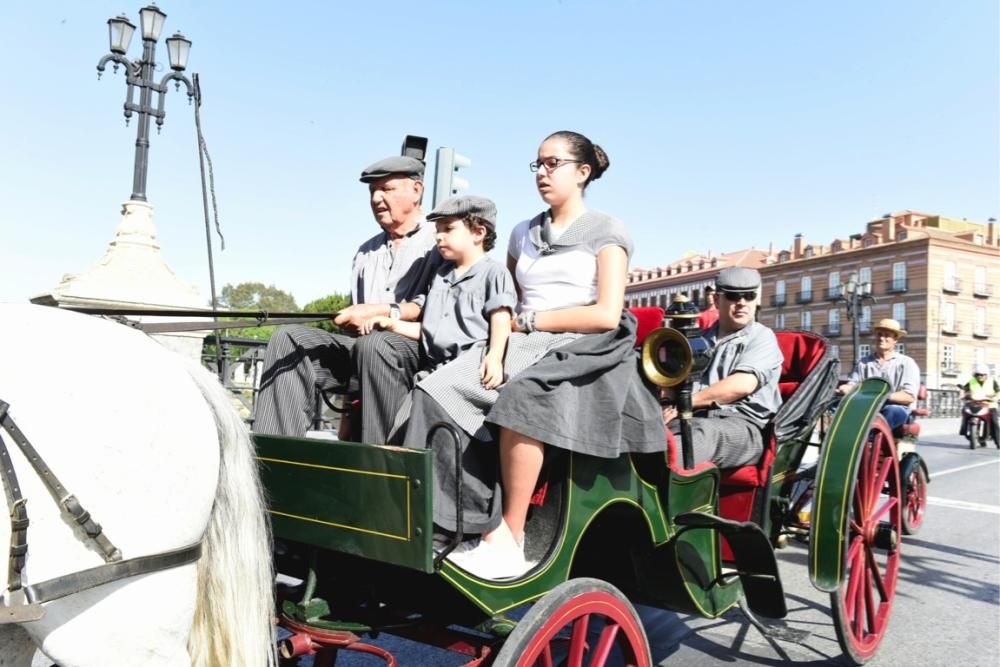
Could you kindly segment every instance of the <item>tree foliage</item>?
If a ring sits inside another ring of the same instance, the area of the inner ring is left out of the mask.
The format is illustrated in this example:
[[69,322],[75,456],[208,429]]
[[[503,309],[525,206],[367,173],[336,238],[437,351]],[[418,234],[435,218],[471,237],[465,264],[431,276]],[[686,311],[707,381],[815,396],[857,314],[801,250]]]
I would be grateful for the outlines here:
[[299,308],[293,296],[273,285],[266,286],[259,282],[245,282],[234,286],[228,283],[223,287],[219,302],[220,307],[235,310],[264,310],[270,312],[298,312]]
[[[345,308],[351,304],[351,299],[349,295],[334,293],[315,300],[307,304],[303,308],[303,312],[313,312],[330,313],[337,312]],[[329,332],[339,332],[339,328],[329,320],[314,324],[314,326],[318,326]]]

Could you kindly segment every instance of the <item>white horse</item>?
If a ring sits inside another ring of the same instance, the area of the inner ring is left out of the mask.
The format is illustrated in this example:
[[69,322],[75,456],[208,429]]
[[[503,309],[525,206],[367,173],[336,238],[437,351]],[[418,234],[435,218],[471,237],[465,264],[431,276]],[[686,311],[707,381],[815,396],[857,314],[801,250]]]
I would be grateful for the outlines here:
[[[92,516],[125,560],[170,551],[205,540],[198,562],[114,581],[46,603],[41,620],[0,624],[0,666],[28,666],[37,647],[62,667],[105,667],[149,665],[261,666],[274,664],[271,546],[254,455],[248,432],[231,405],[227,393],[208,372],[170,352],[140,332],[112,322],[47,307],[0,304],[0,399],[9,404],[9,415],[66,488]],[[29,585],[105,564],[105,559],[75,521],[62,516],[51,493],[22,455],[12,436],[0,428],[29,511],[28,551],[21,577]],[[0,613],[12,603],[8,567],[11,526],[5,512],[0,518]]]

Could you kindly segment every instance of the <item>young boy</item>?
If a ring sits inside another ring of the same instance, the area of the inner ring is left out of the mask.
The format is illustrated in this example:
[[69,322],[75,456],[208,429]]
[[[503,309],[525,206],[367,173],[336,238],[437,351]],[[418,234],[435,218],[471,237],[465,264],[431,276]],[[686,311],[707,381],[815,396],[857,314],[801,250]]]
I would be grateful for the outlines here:
[[435,223],[437,247],[445,261],[437,271],[427,295],[420,322],[409,322],[382,316],[373,318],[363,325],[365,335],[378,327],[421,342],[422,358],[418,378],[452,360],[481,341],[487,341],[486,351],[479,370],[482,385],[490,390],[503,383],[503,359],[511,328],[512,313],[517,299],[512,277],[506,268],[486,255],[495,243],[496,207],[491,200],[473,195],[448,198],[427,215],[427,220]]

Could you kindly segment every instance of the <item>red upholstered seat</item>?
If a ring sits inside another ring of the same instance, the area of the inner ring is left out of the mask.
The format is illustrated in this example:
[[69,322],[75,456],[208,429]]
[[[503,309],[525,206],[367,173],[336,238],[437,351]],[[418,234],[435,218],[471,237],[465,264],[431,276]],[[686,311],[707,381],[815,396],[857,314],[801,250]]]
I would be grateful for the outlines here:
[[657,307],[632,307],[628,310],[637,318],[638,322],[636,338],[636,347],[641,346],[646,336],[655,329],[662,326],[665,314],[664,309]]

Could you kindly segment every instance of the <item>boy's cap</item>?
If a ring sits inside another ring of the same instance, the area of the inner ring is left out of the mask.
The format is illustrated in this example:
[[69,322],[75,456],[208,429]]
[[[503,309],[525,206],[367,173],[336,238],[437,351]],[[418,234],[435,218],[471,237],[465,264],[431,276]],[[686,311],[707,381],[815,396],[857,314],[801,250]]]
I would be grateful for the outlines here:
[[396,175],[422,181],[424,172],[424,163],[417,159],[407,156],[392,156],[378,161],[364,169],[361,174],[360,181],[364,183],[370,183],[386,176]]
[[429,222],[448,217],[464,217],[470,215],[477,217],[490,227],[495,229],[497,211],[494,202],[487,198],[478,196],[465,195],[448,198],[436,206],[426,217]]
[[716,279],[716,286],[719,291],[750,291],[759,289],[761,285],[761,277],[758,271],[754,269],[743,267],[732,267],[721,270]]

